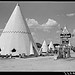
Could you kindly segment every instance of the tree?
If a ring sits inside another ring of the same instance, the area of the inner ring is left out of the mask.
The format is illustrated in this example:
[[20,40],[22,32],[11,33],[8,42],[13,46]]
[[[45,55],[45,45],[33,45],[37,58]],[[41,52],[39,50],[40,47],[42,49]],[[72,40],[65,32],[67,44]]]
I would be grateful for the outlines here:
[[40,48],[41,48],[42,44],[38,43],[36,43],[37,47]]
[[74,53],[75,51],[75,47],[73,46],[71,46],[71,51],[72,49]]

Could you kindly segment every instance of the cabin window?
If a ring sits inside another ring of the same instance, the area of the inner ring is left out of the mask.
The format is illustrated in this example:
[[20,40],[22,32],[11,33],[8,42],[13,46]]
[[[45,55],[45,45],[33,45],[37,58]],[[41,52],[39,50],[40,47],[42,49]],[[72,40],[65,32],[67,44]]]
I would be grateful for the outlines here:
[[66,41],[66,43],[69,43],[69,41]]
[[1,52],[1,47],[0,50]]
[[62,41],[62,43],[65,43],[65,41]]
[[15,52],[16,52],[16,49],[14,48],[10,51]]

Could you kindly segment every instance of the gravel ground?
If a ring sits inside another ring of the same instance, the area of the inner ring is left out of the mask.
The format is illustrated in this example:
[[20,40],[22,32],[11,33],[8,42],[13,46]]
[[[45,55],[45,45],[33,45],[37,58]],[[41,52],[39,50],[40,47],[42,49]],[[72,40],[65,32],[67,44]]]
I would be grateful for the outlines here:
[[45,71],[58,72],[71,71],[75,71],[75,53],[73,52],[71,52],[71,56],[73,57],[65,59],[59,59],[55,60],[54,61],[53,56],[38,57],[31,58],[21,59],[23,58],[11,59],[1,59],[0,57],[0,71]]

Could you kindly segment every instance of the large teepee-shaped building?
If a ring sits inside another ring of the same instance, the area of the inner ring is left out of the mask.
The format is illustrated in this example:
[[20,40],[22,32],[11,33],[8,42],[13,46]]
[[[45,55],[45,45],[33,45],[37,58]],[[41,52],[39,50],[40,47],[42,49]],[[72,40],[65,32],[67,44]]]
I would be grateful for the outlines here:
[[[38,52],[37,47],[33,40],[31,33],[25,20],[22,14],[19,4],[17,4],[14,10],[7,23],[5,28],[4,29],[2,34],[0,38],[0,43],[1,53],[2,55],[9,54],[17,54],[15,53],[20,54],[25,53],[27,55],[32,54],[29,52],[33,51],[31,52],[35,52],[33,53],[38,55]],[[33,49],[34,48],[30,46],[34,46],[35,49]],[[13,49],[14,51],[15,52],[12,51]],[[30,49],[31,47],[32,49]]]

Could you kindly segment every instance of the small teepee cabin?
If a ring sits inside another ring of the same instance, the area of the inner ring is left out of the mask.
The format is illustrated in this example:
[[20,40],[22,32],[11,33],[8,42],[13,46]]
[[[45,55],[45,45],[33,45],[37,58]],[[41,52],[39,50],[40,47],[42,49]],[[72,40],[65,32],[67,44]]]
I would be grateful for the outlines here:
[[42,53],[47,53],[47,48],[48,50],[47,45],[45,39],[44,41],[41,48]]
[[52,49],[54,52],[54,46],[52,42],[53,41],[51,41],[48,48],[50,49],[48,50]]

